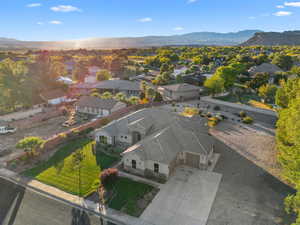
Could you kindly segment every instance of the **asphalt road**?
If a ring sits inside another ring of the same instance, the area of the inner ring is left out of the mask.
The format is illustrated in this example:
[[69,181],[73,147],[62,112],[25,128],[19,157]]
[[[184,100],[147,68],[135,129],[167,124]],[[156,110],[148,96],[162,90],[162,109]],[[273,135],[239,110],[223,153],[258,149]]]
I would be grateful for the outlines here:
[[88,214],[61,202],[44,196],[24,188],[6,180],[0,178],[0,225],[96,225],[100,225],[99,218]]
[[223,175],[207,224],[208,225],[265,225],[290,224],[293,219],[291,215],[286,215],[283,208],[283,201],[286,196],[295,191],[281,182],[236,152],[220,142],[217,142],[216,147],[216,152],[221,154],[214,171]]

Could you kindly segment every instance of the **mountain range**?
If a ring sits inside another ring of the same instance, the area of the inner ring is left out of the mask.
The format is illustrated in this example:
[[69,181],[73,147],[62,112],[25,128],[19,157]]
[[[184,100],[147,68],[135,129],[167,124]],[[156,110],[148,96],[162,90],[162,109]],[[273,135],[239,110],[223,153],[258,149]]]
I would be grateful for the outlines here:
[[0,49],[7,49],[11,50],[16,49],[74,49],[80,48],[95,49],[126,48],[143,48],[150,47],[173,46],[196,45],[238,45],[243,43],[252,37],[257,33],[263,32],[259,30],[245,30],[243,31],[226,33],[206,32],[197,32],[180,35],[164,36],[156,36],[134,37],[108,38],[93,38],[80,40],[62,41],[23,41],[7,38],[0,38]]
[[268,46],[287,45],[300,45],[300,31],[287,31],[283,32],[258,32],[251,38],[247,41],[241,44],[242,46],[246,46],[263,45]]

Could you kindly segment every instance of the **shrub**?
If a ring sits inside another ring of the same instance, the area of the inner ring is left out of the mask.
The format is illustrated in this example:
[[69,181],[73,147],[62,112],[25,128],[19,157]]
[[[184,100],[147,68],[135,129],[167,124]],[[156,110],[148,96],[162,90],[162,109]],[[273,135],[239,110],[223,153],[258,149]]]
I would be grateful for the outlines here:
[[213,109],[216,111],[217,111],[221,110],[220,106],[216,105],[216,107],[215,105]]
[[213,115],[209,112],[207,112],[206,115],[207,118],[211,118],[212,116]]
[[243,118],[243,123],[248,124],[252,124],[253,122],[253,118],[252,118],[248,116],[247,116]]
[[221,120],[217,117],[211,117],[210,119],[209,117],[208,126],[211,127],[215,127],[220,121]]
[[108,168],[110,169],[103,170],[100,175],[101,183],[105,188],[107,185],[111,185],[111,184],[115,183],[118,177],[118,169],[114,168]]
[[239,115],[242,119],[243,118],[247,116],[245,111],[240,111]]

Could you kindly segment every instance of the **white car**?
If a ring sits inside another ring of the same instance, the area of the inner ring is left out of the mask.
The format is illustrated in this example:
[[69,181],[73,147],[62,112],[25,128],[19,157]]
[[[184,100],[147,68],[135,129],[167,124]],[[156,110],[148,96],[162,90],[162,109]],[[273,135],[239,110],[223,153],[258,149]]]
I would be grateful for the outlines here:
[[16,128],[8,127],[0,127],[0,134],[6,134],[15,133],[17,129]]

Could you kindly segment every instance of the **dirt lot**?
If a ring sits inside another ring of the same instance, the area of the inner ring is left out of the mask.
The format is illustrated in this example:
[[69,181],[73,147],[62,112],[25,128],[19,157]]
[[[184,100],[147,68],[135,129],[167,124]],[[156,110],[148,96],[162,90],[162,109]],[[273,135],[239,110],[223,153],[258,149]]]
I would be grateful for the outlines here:
[[277,161],[277,155],[275,137],[274,135],[275,131],[274,129],[267,127],[261,124],[247,125],[240,123],[235,123],[225,121],[227,122],[222,122],[215,128],[211,130],[211,133],[221,141],[260,167],[264,169],[274,176],[280,179],[280,167]]
[[[67,117],[63,116],[59,116],[50,119],[46,121],[33,123],[31,127],[22,129],[20,126],[15,134],[4,135],[0,136],[0,154],[2,150],[3,151],[8,151],[11,153],[15,153],[19,151],[21,151],[15,148],[16,143],[21,139],[27,136],[39,136],[45,139],[47,139],[52,136],[56,134],[67,130],[71,128],[66,128],[62,126],[62,123],[66,121]],[[2,155],[4,155],[3,153],[2,151]]]

